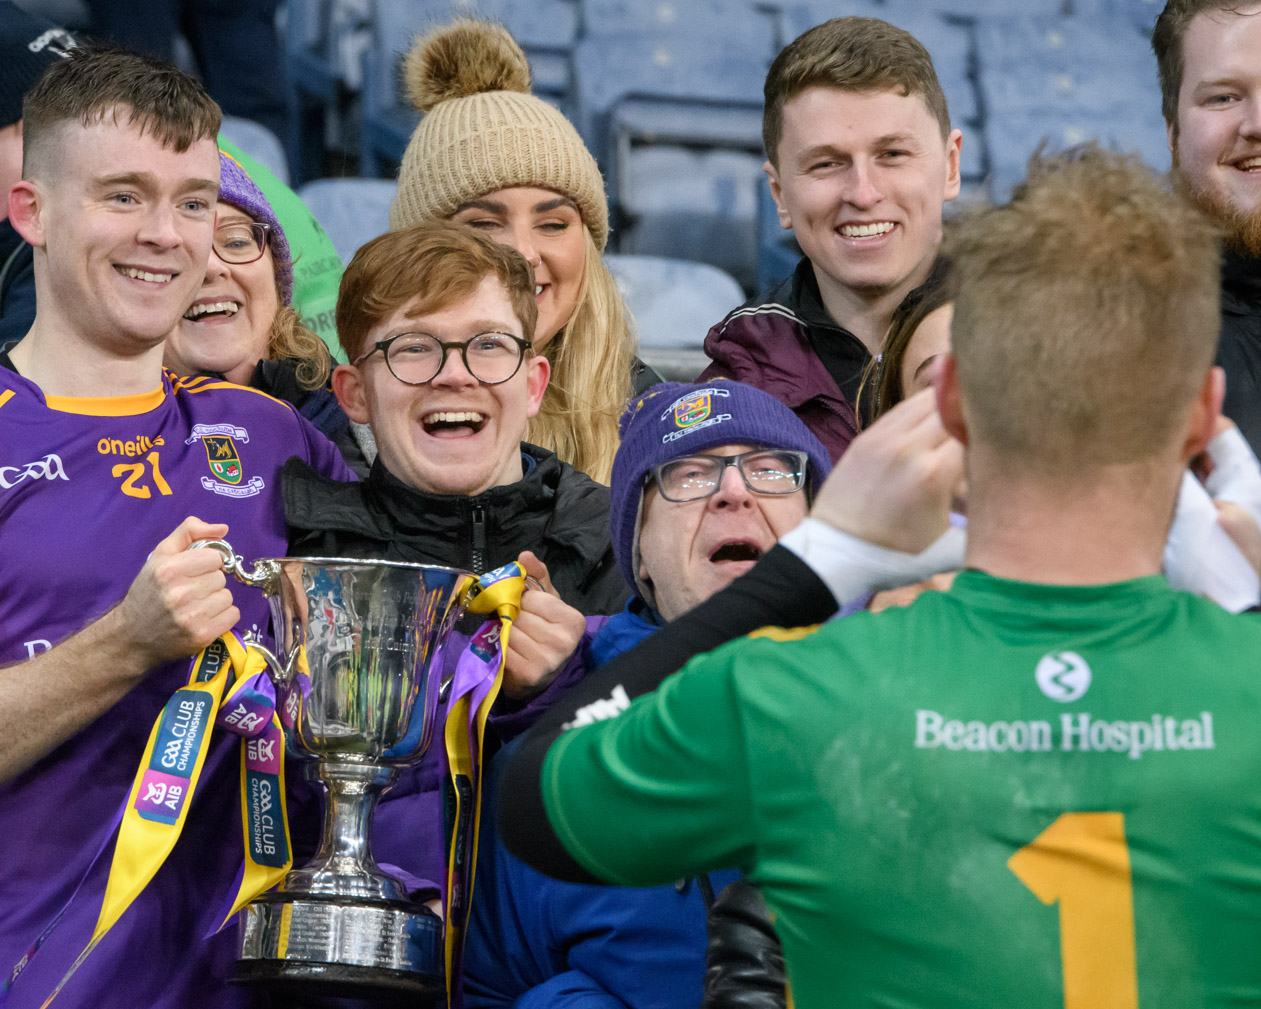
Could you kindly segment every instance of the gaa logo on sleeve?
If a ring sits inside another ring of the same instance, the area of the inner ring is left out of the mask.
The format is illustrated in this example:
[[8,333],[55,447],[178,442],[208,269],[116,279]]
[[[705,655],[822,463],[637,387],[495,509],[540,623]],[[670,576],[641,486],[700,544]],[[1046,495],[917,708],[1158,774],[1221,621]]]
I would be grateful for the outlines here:
[[1069,651],[1047,653],[1038,663],[1035,670],[1035,679],[1039,688],[1045,696],[1058,702],[1067,703],[1080,699],[1086,692],[1091,684],[1092,672],[1088,664],[1079,654]]

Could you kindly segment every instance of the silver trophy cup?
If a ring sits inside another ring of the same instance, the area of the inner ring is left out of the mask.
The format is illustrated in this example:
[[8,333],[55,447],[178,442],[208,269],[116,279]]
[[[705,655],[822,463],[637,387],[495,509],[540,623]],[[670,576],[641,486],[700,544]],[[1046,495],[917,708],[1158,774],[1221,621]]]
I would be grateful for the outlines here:
[[[326,797],[320,847],[312,861],[288,873],[281,888],[252,901],[241,914],[240,954],[233,981],[289,988],[307,988],[322,995],[433,996],[444,990],[441,918],[409,898],[403,883],[379,869],[369,846],[375,804],[403,768],[421,759],[433,737],[441,673],[433,658],[462,613],[475,579],[466,572],[436,566],[320,558],[265,559],[248,571],[226,542],[204,542],[224,555],[226,568],[241,581],[262,588],[271,606],[277,653],[267,658],[281,701],[300,689],[305,696],[289,737],[289,754],[306,760],[308,776],[324,785]],[[298,660],[304,650],[309,674],[309,693]]]

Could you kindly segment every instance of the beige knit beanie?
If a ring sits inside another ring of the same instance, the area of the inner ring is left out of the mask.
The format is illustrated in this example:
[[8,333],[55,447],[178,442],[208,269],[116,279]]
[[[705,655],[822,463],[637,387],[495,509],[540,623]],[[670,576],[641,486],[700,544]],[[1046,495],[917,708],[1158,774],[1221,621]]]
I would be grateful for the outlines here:
[[608,236],[608,207],[598,166],[571,123],[555,108],[530,94],[530,70],[524,53],[506,29],[494,23],[460,18],[418,38],[405,59],[404,76],[411,102],[425,115],[411,137],[400,167],[397,195],[389,213],[392,230],[409,226],[426,219],[447,219],[464,203],[501,188],[533,186],[554,190],[574,200],[598,248],[603,250]]

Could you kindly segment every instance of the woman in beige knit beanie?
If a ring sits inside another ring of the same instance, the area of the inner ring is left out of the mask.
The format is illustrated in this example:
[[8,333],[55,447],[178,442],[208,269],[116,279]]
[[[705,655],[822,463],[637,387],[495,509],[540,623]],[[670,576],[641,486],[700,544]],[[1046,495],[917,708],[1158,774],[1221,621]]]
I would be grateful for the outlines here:
[[404,75],[412,102],[424,115],[403,156],[390,222],[393,230],[431,219],[453,219],[521,251],[535,270],[539,317],[533,345],[550,360],[552,377],[539,413],[530,423],[526,438],[606,484],[618,444],[617,421],[633,391],[633,371],[639,371],[629,313],[600,255],[608,238],[608,209],[599,168],[572,125],[558,110],[530,94],[530,71],[520,47],[502,25],[460,18],[417,39],[405,60]]

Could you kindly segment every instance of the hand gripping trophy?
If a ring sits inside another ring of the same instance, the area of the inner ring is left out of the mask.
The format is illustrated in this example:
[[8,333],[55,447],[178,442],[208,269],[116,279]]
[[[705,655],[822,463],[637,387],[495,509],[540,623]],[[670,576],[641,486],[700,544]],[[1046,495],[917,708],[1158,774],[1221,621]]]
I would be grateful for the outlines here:
[[519,602],[522,573],[515,564],[479,579],[456,569],[379,561],[302,558],[261,560],[249,572],[227,543],[202,544],[223,553],[226,569],[240,580],[264,590],[272,610],[277,653],[267,657],[287,731],[288,753],[306,761],[309,776],[324,784],[326,799],[320,848],[309,863],[286,874],[282,887],[250,901],[242,913],[240,957],[233,980],[274,986],[318,988],[321,994],[386,994],[436,996],[444,989],[443,922],[432,910],[409,899],[404,884],[380,870],[368,846],[377,799],[402,768],[421,759],[432,741],[439,699],[441,664],[433,661],[468,605],[494,616],[493,592],[482,587],[515,579],[515,599]]
[[[43,1004],[48,1005],[159,870],[181,835],[216,727],[239,736],[244,866],[217,919],[226,924],[241,911],[239,958],[232,981],[330,996],[347,995],[420,1005],[454,991],[476,860],[483,731],[501,682],[507,638],[527,578],[517,562],[478,577],[457,569],[404,563],[317,558],[261,559],[250,570],[226,541],[204,541],[191,546],[220,552],[227,573],[263,591],[271,606],[275,652],[249,635],[224,634],[193,659],[187,684],[174,692],[156,720],[119,818],[118,834],[98,920],[90,941]],[[441,692],[447,705],[442,741],[455,799],[442,917],[410,897],[404,884],[379,868],[368,846],[377,800],[403,768],[421,760],[433,736]],[[308,864],[293,870],[285,798],[285,755],[299,759],[327,793],[319,850]],[[472,638],[446,684],[436,658],[465,611],[490,618]],[[61,921],[59,913],[0,982],[0,1002]]]

